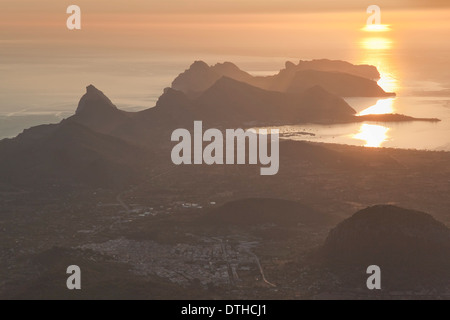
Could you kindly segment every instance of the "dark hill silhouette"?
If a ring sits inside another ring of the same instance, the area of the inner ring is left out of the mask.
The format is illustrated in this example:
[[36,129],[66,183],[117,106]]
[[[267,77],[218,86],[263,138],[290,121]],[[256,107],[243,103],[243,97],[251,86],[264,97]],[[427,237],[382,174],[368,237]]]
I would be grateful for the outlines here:
[[163,137],[168,142],[168,132],[180,127],[191,126],[194,119],[189,110],[188,106],[191,103],[184,93],[168,88],[164,92],[157,102],[155,107],[136,112],[127,112],[120,110],[99,90],[92,85],[87,87],[87,91],[80,101],[76,113],[69,120],[80,124],[87,127],[91,130],[116,137],[126,141],[131,144],[147,147],[155,146]]
[[[235,65],[229,62],[208,66],[204,61],[196,61],[173,81],[172,88],[184,92],[190,97],[196,97],[202,92],[208,89],[218,80],[223,76],[267,90],[284,92],[295,89],[298,93],[307,88],[312,87],[318,84],[317,79],[312,79],[315,81],[309,81],[308,74],[302,71],[316,71],[321,72],[321,81],[333,89],[337,87],[336,80],[340,86],[352,86],[357,79],[363,78],[351,92],[351,96],[386,96],[386,94],[377,84],[374,80],[379,79],[379,73],[375,67],[366,65],[354,65],[343,61],[322,59],[324,60],[301,61],[296,65],[291,62],[286,62],[286,67],[277,74],[270,76],[252,76],[246,72],[241,70]],[[336,90],[336,94],[345,93],[349,93],[341,88]],[[342,75],[338,78],[336,78],[335,72]],[[328,74],[330,79],[326,82]],[[327,90],[327,86],[322,86]],[[301,75],[301,79],[297,78]]]
[[121,123],[112,130],[110,134],[125,140],[130,143],[149,148],[167,145],[167,141],[170,141],[170,135],[173,130],[183,127],[190,128],[196,119],[189,108],[191,101],[182,92],[167,88],[157,102],[155,107],[133,113],[129,116],[130,121],[125,121]]
[[414,290],[418,288],[438,288],[448,284],[447,280],[450,274],[450,230],[443,224],[428,214],[421,212],[402,208],[390,205],[377,205],[362,210],[337,225],[329,234],[321,251],[322,258],[327,267],[333,269],[341,278],[344,286],[351,286],[364,287],[366,277],[365,270],[370,265],[377,265],[381,268],[382,278],[382,288],[393,290]]
[[296,73],[289,86],[287,89],[288,92],[300,92],[317,85],[321,86],[327,91],[342,97],[354,97],[358,96],[369,97],[383,97],[396,95],[392,93],[387,93],[373,80],[341,72],[329,72],[313,70],[303,70]]
[[117,110],[117,108],[105,94],[92,85],[86,86],[86,93],[82,97],[79,102],[78,106],[75,113],[80,114],[87,112],[91,112],[95,110],[105,110],[109,109],[113,110]]
[[230,62],[219,63],[213,66],[208,66],[204,61],[195,61],[190,67],[174,79],[172,83],[172,88],[176,90],[181,91],[189,95],[194,95],[204,91],[213,85],[218,80],[224,76],[232,78],[239,81],[249,82],[252,78],[251,75],[239,69],[237,66]]
[[327,123],[351,121],[356,117],[352,116],[357,112],[341,98],[328,92],[320,86],[316,85],[303,91],[300,95],[302,107],[302,109],[298,116],[303,121],[322,123]]
[[123,125],[127,122],[130,122],[130,114],[117,108],[105,94],[90,84],[86,89],[86,94],[84,94],[80,100],[74,116],[73,115],[73,120],[96,131],[109,134],[118,127]]
[[307,206],[295,201],[266,198],[247,198],[230,202],[210,211],[205,218],[206,221],[215,224],[224,225],[251,226],[263,224],[274,224],[280,226],[294,226],[298,224],[317,224],[328,223],[331,219],[328,215],[318,212]]
[[191,109],[198,119],[202,119],[214,122],[241,123],[250,122],[275,123],[332,122],[351,121],[356,112],[342,99],[328,93],[319,87],[315,87],[300,94],[291,94],[265,90],[227,77],[223,77],[192,102]]
[[228,122],[263,121],[275,116],[279,119],[287,119],[286,114],[286,107],[287,101],[286,96],[281,93],[267,91],[227,77],[222,77],[196,99],[193,103],[192,109],[195,114],[200,115],[202,119],[216,121],[221,119]]
[[364,265],[377,264],[392,269],[415,271],[422,270],[439,270],[450,265],[450,230],[443,224],[437,221],[430,215],[422,212],[405,209],[389,205],[377,205],[362,210],[342,222],[329,233],[323,248],[324,255],[328,261],[346,265]]
[[195,118],[189,109],[191,108],[192,102],[184,93],[170,88],[166,88],[158,100],[155,107],[144,110],[135,114],[134,119],[144,125],[152,127],[168,127],[173,128],[182,126],[184,124],[193,122]]
[[84,184],[100,186],[109,186],[124,183],[137,174],[133,168],[148,152],[131,145],[119,139],[96,132],[73,121],[65,120],[59,124],[39,126],[28,129],[14,139],[7,139],[0,141],[0,176],[3,181],[18,185],[69,184]]
[[260,77],[254,77],[250,83],[269,90],[282,91],[282,92],[287,91],[296,75],[299,71],[310,70],[329,72],[338,72],[373,80],[379,80],[380,75],[376,67],[367,65],[354,65],[345,61],[321,59],[320,60],[302,61],[301,59],[297,65],[289,61],[285,63],[285,68],[280,70],[278,74],[272,76]]
[[362,77],[373,80],[380,80],[380,74],[375,66],[369,65],[355,65],[345,61],[340,60],[318,59],[314,59],[309,61],[304,61],[300,60],[298,65],[292,64],[296,71],[305,70],[329,71],[332,72],[340,72]]

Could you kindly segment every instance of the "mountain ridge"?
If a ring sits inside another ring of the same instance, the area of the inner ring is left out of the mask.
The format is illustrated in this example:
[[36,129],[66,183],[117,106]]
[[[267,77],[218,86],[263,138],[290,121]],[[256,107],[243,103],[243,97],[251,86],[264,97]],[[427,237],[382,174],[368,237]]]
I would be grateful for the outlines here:
[[[295,83],[299,81],[298,77],[301,76],[301,80],[307,83],[306,87],[311,87],[318,83],[308,82],[308,75],[304,71],[316,71],[321,74],[341,74],[340,78],[329,84],[332,88],[342,84],[342,80],[358,85],[357,89],[353,88],[352,96],[381,96],[392,95],[392,93],[387,93],[377,85],[375,81],[379,79],[380,75],[375,67],[366,65],[354,65],[344,61],[337,60],[319,59],[320,60],[302,61],[301,59],[297,65],[291,62],[286,62],[285,67],[276,74],[268,76],[254,76],[242,70],[234,64],[230,62],[219,63],[209,66],[203,61],[196,61],[186,70],[174,79],[172,83],[172,88],[183,92],[189,96],[194,97],[205,91],[223,76],[239,81],[267,90],[284,92],[295,89]],[[349,91],[339,92],[337,94],[346,93]],[[295,90],[301,91],[301,86]],[[323,88],[329,91],[327,87]]]

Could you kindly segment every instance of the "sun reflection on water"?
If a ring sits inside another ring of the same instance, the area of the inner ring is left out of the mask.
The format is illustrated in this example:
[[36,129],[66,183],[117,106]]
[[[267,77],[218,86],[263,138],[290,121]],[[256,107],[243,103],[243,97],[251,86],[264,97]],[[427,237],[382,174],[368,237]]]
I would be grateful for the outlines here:
[[364,146],[369,147],[380,147],[388,138],[387,134],[390,129],[381,125],[363,123],[360,128],[358,133],[352,136],[355,139],[366,141],[365,142]]
[[[377,83],[381,88],[387,92],[396,92],[398,88],[397,77],[392,71],[391,56],[390,52],[393,45],[393,40],[384,33],[383,37],[375,36],[365,37],[360,42],[360,47],[364,56],[360,63],[376,66],[380,74],[380,78]],[[361,140],[365,142],[364,146],[369,147],[380,147],[384,142],[388,140],[388,136],[389,128],[378,124],[372,124],[362,123],[357,134],[352,135],[353,139]],[[381,114],[394,113],[393,102],[396,98],[389,98],[387,99],[379,99],[376,104],[361,111],[358,115]],[[378,25],[365,28],[363,30],[369,33],[390,31],[389,27],[384,25]]]
[[383,67],[378,63],[377,63],[379,67],[378,68],[378,69],[380,73],[380,78],[377,82],[380,87],[387,92],[396,92],[398,89],[397,79],[395,77],[392,73],[386,71],[387,68]]
[[365,109],[358,113],[358,115],[363,116],[361,115],[378,114],[385,114],[394,113],[393,103],[394,99],[395,98],[389,98],[387,99],[381,99],[376,102],[376,104]]
[[391,48],[392,46],[392,41],[389,39],[385,37],[370,37],[368,38],[364,38],[361,42],[362,47],[369,50],[387,50]]
[[360,63],[376,66],[380,74],[380,78],[377,83],[381,88],[387,92],[395,92],[399,89],[398,85],[397,76],[394,71],[391,51],[392,51],[395,43],[391,31],[391,25],[376,24],[372,25],[366,25],[363,29],[364,35],[359,42],[359,46],[361,51]]

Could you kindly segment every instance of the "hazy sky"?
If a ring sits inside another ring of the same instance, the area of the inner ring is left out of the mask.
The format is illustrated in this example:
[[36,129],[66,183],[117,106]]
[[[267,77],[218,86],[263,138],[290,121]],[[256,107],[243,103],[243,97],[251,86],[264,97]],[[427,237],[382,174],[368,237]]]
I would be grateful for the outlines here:
[[[197,41],[199,36],[209,38],[213,35],[219,38],[223,35],[223,29],[229,29],[228,35],[235,30],[234,38],[239,38],[242,32],[247,33],[258,28],[262,30],[269,29],[273,32],[282,32],[292,27],[307,29],[313,32],[343,28],[355,31],[364,24],[367,17],[365,10],[373,1],[349,0],[336,1],[332,0],[311,1],[307,0],[170,0],[93,0],[0,0],[0,44],[39,42],[45,47],[45,39],[59,42],[70,41],[75,44],[79,39],[89,45],[104,46],[109,41],[116,45],[119,38],[127,44],[141,46],[143,41],[132,41],[123,35],[152,37],[152,44],[172,44],[170,39],[178,39],[181,44],[191,41]],[[411,0],[389,1],[375,1],[382,8],[382,22],[392,24],[401,20],[401,15],[392,13],[398,11],[404,12],[411,11],[416,12],[412,20],[410,16],[402,21],[403,26],[414,24],[424,26],[446,20],[436,9],[446,6],[450,7],[450,1],[445,0]],[[66,9],[71,4],[80,5],[82,12],[82,30],[77,33],[68,33],[65,24],[67,18]],[[428,15],[425,24],[421,13],[425,8],[437,11],[436,19],[430,20]]]
[[436,8],[446,6],[450,6],[450,2],[446,0],[398,0],[394,1],[388,0],[366,1],[368,0],[343,0],[339,1],[331,0],[215,0],[130,0],[125,1],[121,0],[74,0],[70,1],[54,0],[1,0],[2,12],[7,14],[11,12],[26,12],[29,8],[33,12],[41,11],[50,12],[59,12],[61,7],[66,7],[71,4],[76,4],[92,11],[97,12],[101,11],[107,13],[115,12],[122,13],[139,13],[143,12],[168,13],[189,13],[212,12],[217,13],[236,12],[240,13],[259,12],[267,13],[280,12],[330,11],[339,10],[360,10],[372,4],[378,5],[387,9],[397,8],[403,10],[415,8]]

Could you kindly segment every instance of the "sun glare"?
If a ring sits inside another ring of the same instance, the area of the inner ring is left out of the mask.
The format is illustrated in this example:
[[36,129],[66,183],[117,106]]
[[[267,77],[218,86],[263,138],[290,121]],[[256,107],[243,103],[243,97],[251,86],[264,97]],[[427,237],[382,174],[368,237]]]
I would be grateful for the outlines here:
[[380,125],[368,124],[365,123],[361,125],[358,133],[353,136],[354,139],[362,140],[366,142],[364,146],[369,147],[381,147],[382,143],[386,141],[388,137],[387,133],[390,129]]

